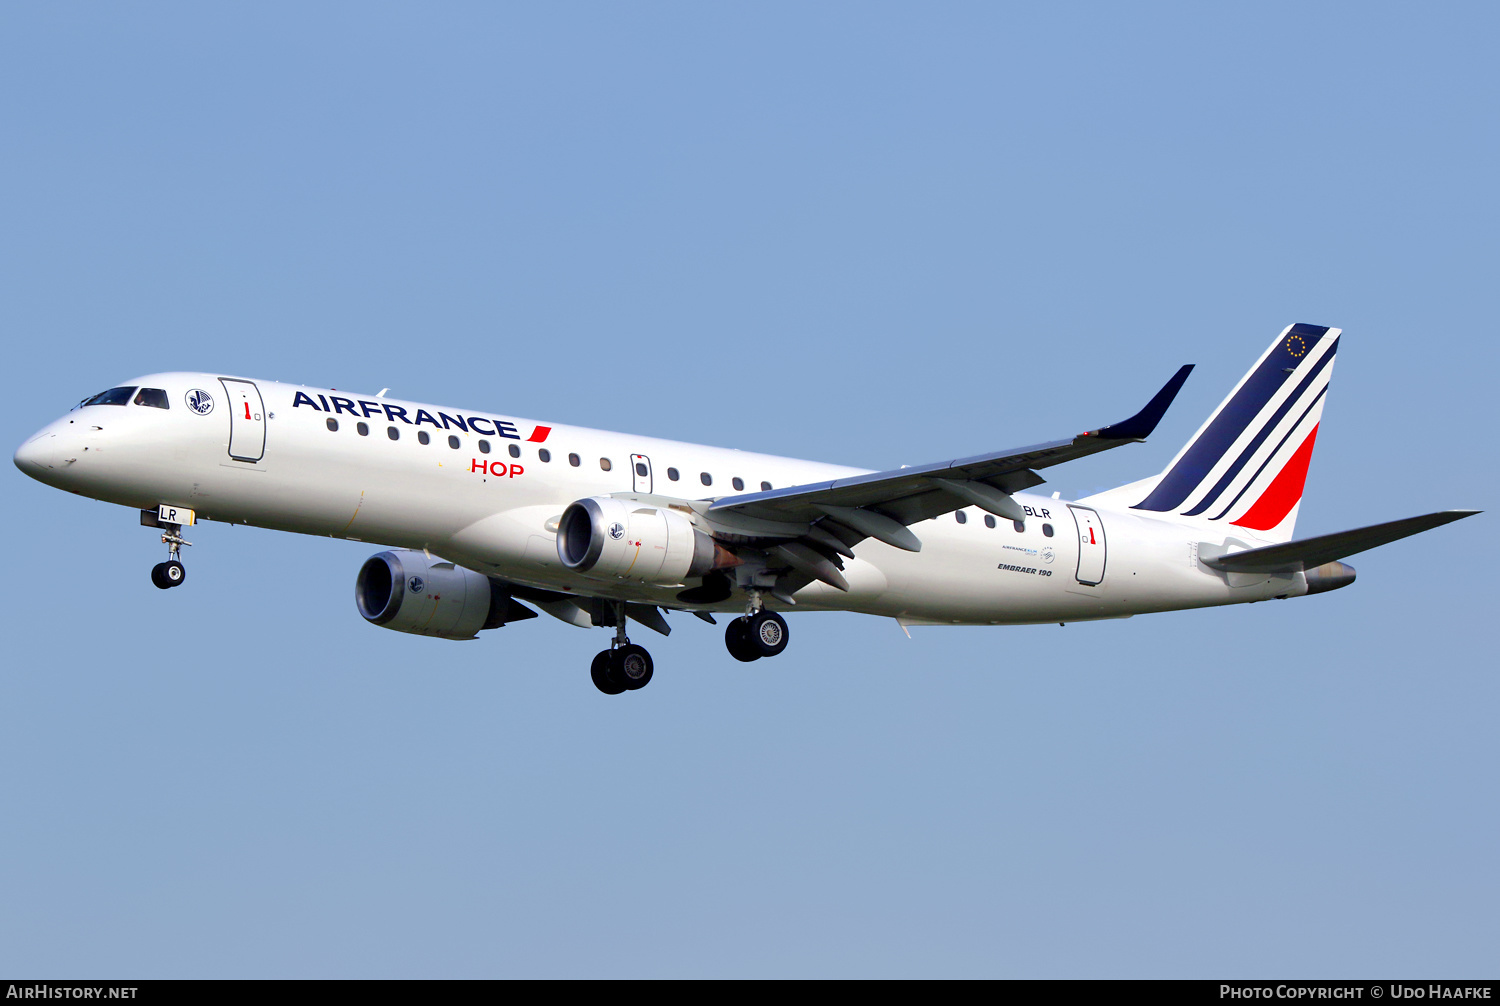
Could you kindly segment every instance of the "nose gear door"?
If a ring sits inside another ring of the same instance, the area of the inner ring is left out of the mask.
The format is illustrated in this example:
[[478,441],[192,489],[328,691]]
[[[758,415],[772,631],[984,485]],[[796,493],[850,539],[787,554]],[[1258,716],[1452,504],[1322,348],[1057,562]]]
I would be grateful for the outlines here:
[[237,379],[221,378],[230,405],[230,439],[228,449],[229,456],[237,461],[258,462],[264,457],[265,445],[265,415],[263,401],[257,386],[253,382]]

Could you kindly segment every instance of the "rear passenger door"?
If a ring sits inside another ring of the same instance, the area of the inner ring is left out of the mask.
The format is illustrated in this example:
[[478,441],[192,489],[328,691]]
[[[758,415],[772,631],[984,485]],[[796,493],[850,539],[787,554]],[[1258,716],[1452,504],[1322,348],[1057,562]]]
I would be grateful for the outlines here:
[[1106,561],[1106,547],[1104,531],[1099,515],[1094,509],[1070,505],[1078,536],[1078,563],[1076,577],[1078,583],[1091,586],[1100,584],[1104,577]]

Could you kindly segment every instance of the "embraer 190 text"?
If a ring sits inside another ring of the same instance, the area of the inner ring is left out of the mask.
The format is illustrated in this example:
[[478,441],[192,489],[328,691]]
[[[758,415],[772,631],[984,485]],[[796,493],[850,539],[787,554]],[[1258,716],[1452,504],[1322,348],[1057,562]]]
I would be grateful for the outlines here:
[[1064,622],[1315,594],[1350,584],[1355,572],[1341,558],[1476,513],[1457,509],[1296,541],[1292,535],[1339,339],[1339,330],[1298,323],[1284,330],[1161,474],[1073,502],[1031,494],[1041,469],[1146,438],[1193,369],[1183,366],[1140,412],[1128,419],[1060,441],[880,472],[524,420],[506,416],[207,373],[164,373],[138,378],[88,399],[26,441],[14,455],[20,471],[48,485],[140,510],[142,523],[160,530],[171,557],[151,571],[158,588],[182,584],[182,530],[200,518],[390,545],[366,561],[355,579],[356,605],[368,622],[399,631],[458,640],[545,612],[572,625],[614,627],[613,644],[593,659],[592,681],[609,695],[643,687],[654,674],[651,656],[626,636],[627,619],[667,634],[664,610],[687,611],[712,624],[714,612],[732,613],[725,635],[729,653],[742,662],[777,656],[789,642],[782,610],[847,610],[896,618],[903,626]]

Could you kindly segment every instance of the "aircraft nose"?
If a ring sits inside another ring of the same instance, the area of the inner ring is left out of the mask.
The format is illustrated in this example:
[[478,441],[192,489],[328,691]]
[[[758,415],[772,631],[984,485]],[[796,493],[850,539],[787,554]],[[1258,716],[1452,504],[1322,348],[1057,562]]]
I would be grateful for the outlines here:
[[43,432],[29,439],[18,448],[14,455],[14,464],[23,472],[35,478],[52,467],[57,437],[49,432]]

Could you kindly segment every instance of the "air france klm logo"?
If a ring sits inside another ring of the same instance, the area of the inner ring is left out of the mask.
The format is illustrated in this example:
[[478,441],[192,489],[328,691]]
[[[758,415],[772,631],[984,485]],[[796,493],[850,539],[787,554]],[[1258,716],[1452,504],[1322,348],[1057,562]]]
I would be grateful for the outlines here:
[[185,401],[190,410],[199,415],[206,415],[212,412],[214,405],[213,398],[208,392],[201,389],[192,389],[185,395]]
[[[450,415],[439,410],[435,415],[423,408],[417,408],[415,418],[409,417],[407,408],[382,401],[370,400],[355,400],[343,397],[318,394],[316,400],[302,391],[296,391],[292,408],[309,407],[315,411],[335,414],[345,413],[357,419],[383,416],[387,422],[400,422],[410,425],[429,424],[439,430],[457,429],[463,432],[519,440],[523,438],[514,423],[492,417],[480,416]],[[545,442],[552,427],[537,425],[525,440],[534,443]]]

